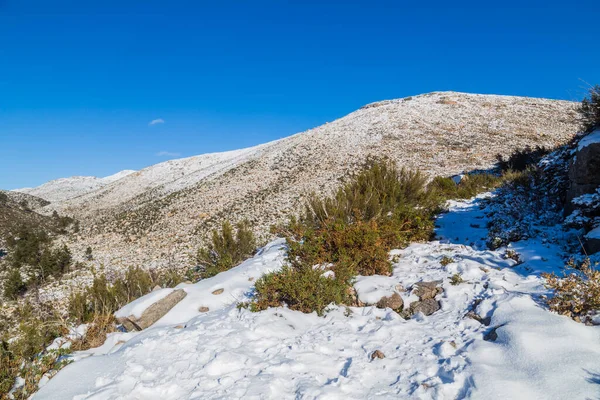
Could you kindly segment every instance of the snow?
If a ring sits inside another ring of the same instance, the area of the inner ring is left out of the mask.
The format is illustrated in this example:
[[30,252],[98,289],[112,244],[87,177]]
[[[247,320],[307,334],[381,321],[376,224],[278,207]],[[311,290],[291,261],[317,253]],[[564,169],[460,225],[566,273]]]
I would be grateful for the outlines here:
[[600,128],[599,128],[597,129],[596,129],[592,132],[584,137],[580,140],[578,146],[578,150],[582,150],[584,148],[588,146],[596,143],[600,143]]
[[124,170],[114,174],[103,178],[99,178],[92,176],[75,176],[67,178],[61,178],[47,182],[40,186],[32,188],[15,189],[14,191],[28,194],[39,197],[50,202],[55,202],[64,201],[73,198],[98,190],[107,185],[117,181],[135,172],[134,170]]
[[591,239],[600,239],[600,226],[593,229],[589,232],[586,234],[586,238]]
[[[393,276],[358,277],[355,286],[361,300],[371,303],[401,287],[408,289],[417,281],[441,280],[444,293],[437,296],[442,309],[430,316],[419,314],[406,321],[389,309],[334,306],[322,317],[279,308],[253,313],[235,305],[250,298],[255,280],[263,274],[280,268],[284,260],[284,242],[280,240],[271,243],[253,258],[233,269],[192,285],[180,285],[189,295],[153,326],[141,332],[111,334],[103,347],[75,355],[80,359],[64,368],[35,395],[34,399],[213,399],[217,398],[332,399],[398,398],[441,399],[471,398],[536,399],[597,398],[600,369],[600,327],[584,325],[545,309],[541,296],[548,294],[538,272],[554,270],[563,263],[563,249],[554,242],[536,238],[511,244],[511,248],[521,253],[522,265],[504,257],[505,248],[492,251],[485,248],[486,224],[485,195],[470,201],[450,202],[450,211],[437,219],[439,240],[412,245],[402,250],[394,250]],[[490,319],[489,327],[465,315],[471,311]],[[544,227],[547,234],[559,237],[562,227]],[[450,276],[459,273],[465,282],[456,285],[450,284]],[[380,350],[386,358],[371,360],[371,353]],[[498,335],[495,341],[483,340],[493,329]],[[444,266],[440,263],[443,256],[451,257],[456,261]],[[416,300],[407,292],[401,292],[407,303]],[[209,312],[201,313],[198,307],[209,307]],[[225,290],[220,294],[211,294],[218,289]]]

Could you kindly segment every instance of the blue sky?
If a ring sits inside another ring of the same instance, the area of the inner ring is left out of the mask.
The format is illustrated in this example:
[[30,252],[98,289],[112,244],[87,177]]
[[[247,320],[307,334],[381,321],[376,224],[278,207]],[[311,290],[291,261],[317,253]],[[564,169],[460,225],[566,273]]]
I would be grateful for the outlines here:
[[38,185],[50,179],[74,175],[106,176],[123,169],[139,169],[171,158],[246,147],[293,134],[338,118],[369,102],[441,90],[518,95],[581,100],[587,83],[600,83],[600,31],[595,20],[600,13],[599,1],[546,1],[444,2],[375,1],[166,1],[138,0],[93,2],[77,1],[0,0],[0,189]]

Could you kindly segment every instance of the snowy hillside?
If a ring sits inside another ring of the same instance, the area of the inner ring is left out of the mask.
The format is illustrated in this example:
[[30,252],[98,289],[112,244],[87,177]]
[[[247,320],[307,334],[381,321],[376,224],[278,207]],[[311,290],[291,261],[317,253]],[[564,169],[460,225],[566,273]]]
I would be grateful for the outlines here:
[[136,171],[130,170],[124,170],[114,174],[103,178],[99,178],[91,176],[75,176],[67,178],[62,178],[48,182],[38,187],[17,189],[13,191],[29,194],[51,202],[58,202],[70,199],[99,189],[131,174]]
[[120,269],[128,265],[155,267],[171,262],[184,266],[214,226],[226,219],[234,222],[244,219],[250,220],[257,234],[267,240],[270,225],[280,222],[297,211],[309,192],[329,193],[338,185],[341,179],[371,156],[387,156],[403,167],[420,170],[432,176],[453,174],[494,166],[497,154],[507,155],[518,148],[535,145],[554,147],[570,139],[576,130],[576,103],[544,99],[445,92],[436,92],[422,95],[370,104],[339,119],[307,131],[276,141],[246,149],[167,161],[131,174],[110,184],[77,196],[54,202],[39,211],[50,216],[55,209],[60,215],[73,216],[81,221],[81,240],[69,244],[80,253],[91,245],[98,263],[109,269]]
[[[75,354],[76,362],[63,369],[36,394],[34,399],[62,399],[79,398],[112,399],[272,398],[277,399],[319,398],[520,399],[581,399],[597,397],[600,351],[600,326],[588,326],[549,312],[539,303],[547,292],[538,273],[553,270],[563,263],[564,251],[559,244],[564,233],[560,225],[553,228],[544,227],[546,239],[535,238],[511,244],[511,248],[521,253],[521,265],[505,256],[506,248],[489,251],[485,246],[487,214],[496,211],[484,202],[485,195],[467,202],[452,202],[449,212],[437,219],[439,240],[392,252],[399,257],[391,277],[378,276],[359,278],[359,295],[365,300],[398,291],[407,305],[416,300],[412,285],[419,281],[440,281],[444,292],[437,296],[442,308],[428,317],[419,313],[407,321],[391,310],[372,307],[333,307],[324,317],[278,308],[256,313],[237,309],[235,304],[251,296],[253,281],[263,273],[280,268],[285,253],[281,241],[272,242],[256,256],[233,269],[196,284],[180,285],[189,295],[152,327],[138,333],[113,333],[101,348]],[[453,285],[450,278],[459,272],[464,282]],[[143,302],[143,298],[128,307],[127,313]],[[443,266],[442,257],[451,257],[453,262]],[[208,307],[209,311],[201,313],[198,307]]]

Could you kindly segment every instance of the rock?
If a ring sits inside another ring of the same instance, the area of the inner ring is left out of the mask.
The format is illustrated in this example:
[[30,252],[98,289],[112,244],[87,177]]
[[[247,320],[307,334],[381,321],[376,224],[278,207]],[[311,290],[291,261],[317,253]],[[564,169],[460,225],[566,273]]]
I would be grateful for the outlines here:
[[487,317],[483,318],[477,314],[473,311],[469,311],[465,316],[466,317],[473,319],[484,325],[489,326],[489,325],[491,322],[491,317]]
[[385,357],[384,353],[379,350],[375,350],[371,355],[371,360],[374,360],[376,358],[381,359],[385,358]]
[[162,288],[158,285],[157,285],[151,290],[154,291],[161,290]]
[[402,311],[403,307],[403,300],[401,296],[397,293],[393,293],[391,296],[387,296],[380,299],[376,306],[383,309],[389,308],[395,311]]
[[200,308],[199,306],[199,312],[200,312],[204,313],[209,311],[209,308],[205,306],[201,306]]
[[212,292],[213,295],[219,295],[223,293],[225,291],[223,290],[225,289],[221,288],[219,289],[218,289]]
[[498,337],[497,330],[499,328],[503,326],[504,325],[501,325],[494,327],[488,332],[484,335],[483,339],[486,341],[496,341]]
[[140,331],[150,326],[160,319],[185,297],[188,294],[182,289],[175,290],[165,297],[153,304],[144,311],[139,319],[132,315],[128,317],[120,317],[116,320],[125,327],[129,331]]
[[413,289],[413,293],[418,296],[420,300],[424,300],[431,299],[435,298],[436,295],[443,292],[442,288],[437,286],[443,281],[435,281],[419,282],[415,283]]
[[427,316],[432,314],[440,309],[440,305],[439,302],[432,298],[427,299],[411,303],[409,308],[410,312],[410,316],[420,312]]
[[[579,147],[569,166],[568,174],[570,186],[567,192],[567,203],[565,206],[565,215],[569,215],[576,207],[570,202],[575,198],[585,194],[593,193],[600,185],[600,157],[600,142],[592,142],[580,148]],[[589,135],[600,134],[600,128]],[[584,141],[584,137],[580,143]]]

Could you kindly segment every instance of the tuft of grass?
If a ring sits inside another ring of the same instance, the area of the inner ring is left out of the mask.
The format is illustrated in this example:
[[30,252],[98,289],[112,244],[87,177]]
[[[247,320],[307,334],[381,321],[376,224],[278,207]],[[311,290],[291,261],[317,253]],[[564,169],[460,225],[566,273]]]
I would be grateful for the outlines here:
[[454,259],[451,257],[445,255],[441,258],[440,263],[444,267],[454,262]]
[[464,282],[461,275],[458,273],[454,273],[456,274],[453,274],[450,280],[450,284],[455,286],[460,284]]

